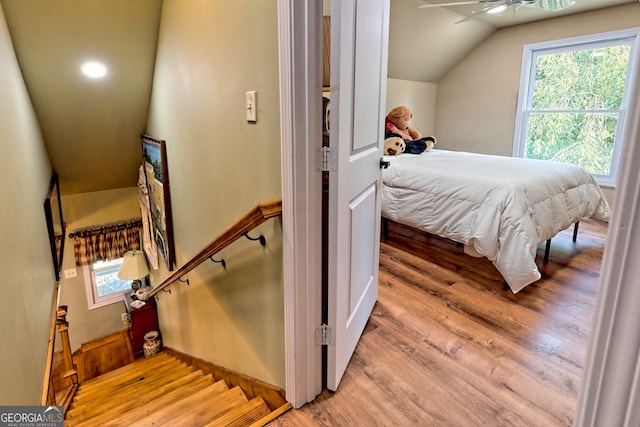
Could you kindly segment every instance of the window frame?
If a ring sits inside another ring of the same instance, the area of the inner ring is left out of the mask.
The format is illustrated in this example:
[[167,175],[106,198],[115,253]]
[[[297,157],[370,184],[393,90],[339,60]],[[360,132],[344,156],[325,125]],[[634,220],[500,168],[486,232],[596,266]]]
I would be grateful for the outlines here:
[[96,281],[95,271],[93,267],[95,263],[83,266],[83,270],[85,282],[88,309],[91,310],[112,304],[123,301],[123,295],[127,292],[131,292],[130,288],[101,297],[98,296]]
[[[635,86],[638,82],[637,72],[640,61],[640,27],[627,29],[524,45],[523,50],[520,80],[516,114],[512,157],[524,157],[529,115],[531,108],[535,72],[536,58],[541,55],[567,52],[585,48],[604,47],[619,44],[626,41],[631,42],[631,51],[627,70],[627,74],[622,103],[619,110],[597,110],[596,113],[617,112],[619,116],[609,175],[592,174],[597,183],[602,186],[615,188],[622,149],[624,145],[623,131],[632,94]],[[556,110],[548,113],[561,112],[565,110]]]

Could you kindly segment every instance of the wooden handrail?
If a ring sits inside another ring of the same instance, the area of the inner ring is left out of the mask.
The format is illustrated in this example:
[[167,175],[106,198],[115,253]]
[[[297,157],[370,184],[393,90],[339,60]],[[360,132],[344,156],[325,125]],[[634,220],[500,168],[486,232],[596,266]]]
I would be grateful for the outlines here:
[[59,290],[59,282],[56,280],[53,295],[53,304],[50,317],[50,327],[45,371],[44,380],[41,398],[41,405],[45,406],[50,404],[55,406],[55,394],[52,385],[52,374],[54,350],[55,345],[56,323],[58,306]]
[[255,228],[267,220],[274,217],[279,216],[282,212],[282,203],[281,198],[267,202],[263,202],[255,207],[218,237],[201,250],[188,261],[179,268],[173,272],[164,280],[149,292],[149,296],[152,297],[195,268],[248,232]]

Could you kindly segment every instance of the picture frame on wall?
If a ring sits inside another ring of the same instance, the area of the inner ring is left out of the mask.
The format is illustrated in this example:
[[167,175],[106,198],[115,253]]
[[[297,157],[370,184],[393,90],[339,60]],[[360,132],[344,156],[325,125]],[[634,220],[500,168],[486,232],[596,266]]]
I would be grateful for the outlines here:
[[64,252],[66,225],[63,216],[60,190],[58,174],[53,170],[47,195],[44,204],[45,217],[47,225],[56,282],[61,280],[61,274],[62,260]]
[[[155,246],[169,271],[173,271],[175,264],[175,258],[171,203],[166,150],[166,141],[147,135],[141,135],[142,153],[143,161],[142,163],[149,203],[149,216],[151,227],[149,238],[153,239],[154,245],[144,245],[145,249]],[[153,254],[149,258],[154,259],[153,255],[158,256]]]

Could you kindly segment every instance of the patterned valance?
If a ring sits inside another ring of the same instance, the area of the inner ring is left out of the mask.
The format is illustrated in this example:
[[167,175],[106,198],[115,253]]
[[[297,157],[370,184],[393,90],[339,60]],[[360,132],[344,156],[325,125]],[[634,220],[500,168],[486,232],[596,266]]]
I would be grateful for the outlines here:
[[96,262],[116,259],[122,257],[126,251],[140,249],[140,238],[141,220],[135,220],[130,222],[97,228],[87,229],[73,232],[69,237],[74,237],[74,248],[76,263],[77,266],[83,266],[92,264]]

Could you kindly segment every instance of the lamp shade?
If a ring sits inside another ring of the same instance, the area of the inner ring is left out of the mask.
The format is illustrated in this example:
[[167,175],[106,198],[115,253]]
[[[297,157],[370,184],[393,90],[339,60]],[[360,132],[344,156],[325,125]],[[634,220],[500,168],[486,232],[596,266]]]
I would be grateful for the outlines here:
[[137,250],[125,252],[123,258],[123,262],[117,275],[118,279],[129,280],[138,280],[145,277],[149,274],[149,270],[144,252]]

